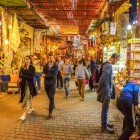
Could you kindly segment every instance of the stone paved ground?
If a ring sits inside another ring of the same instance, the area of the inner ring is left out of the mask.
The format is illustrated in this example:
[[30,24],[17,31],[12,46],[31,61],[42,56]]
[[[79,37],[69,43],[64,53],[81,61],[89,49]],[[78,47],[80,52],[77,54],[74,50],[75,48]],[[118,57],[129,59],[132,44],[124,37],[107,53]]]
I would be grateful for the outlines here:
[[48,100],[46,95],[44,91],[33,99],[33,104],[35,111],[27,116],[27,120],[25,122],[21,122],[19,119],[22,113],[21,106],[18,102],[19,98],[19,94],[11,94],[7,95],[6,93],[0,95],[0,140],[20,140],[24,139],[29,140],[117,140],[121,132],[121,123],[122,117],[116,108],[114,102],[111,102],[110,106],[110,110],[109,121],[115,125],[115,134],[102,134],[100,131],[100,116],[101,104],[96,101],[96,93],[88,91],[86,91],[85,97],[85,101],[80,101],[78,93],[76,89],[71,90],[70,95],[68,99],[64,99],[64,91],[65,90],[61,89],[56,91],[55,102],[56,109],[54,111],[54,118],[49,120],[46,119],[47,112],[48,106]]

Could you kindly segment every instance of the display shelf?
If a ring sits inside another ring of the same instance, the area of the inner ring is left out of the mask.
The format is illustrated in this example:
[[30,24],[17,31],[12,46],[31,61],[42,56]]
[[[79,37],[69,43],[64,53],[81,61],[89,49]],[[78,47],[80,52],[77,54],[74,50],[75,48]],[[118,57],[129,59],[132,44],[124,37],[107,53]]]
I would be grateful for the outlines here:
[[[103,47],[105,48],[103,52],[103,62],[105,62],[110,59],[111,55],[116,52],[120,54],[120,59],[116,64],[112,66],[113,73],[113,77],[115,77],[117,75],[118,71],[119,71],[123,68],[125,68],[126,54],[126,47],[125,49],[120,46],[119,47],[115,46],[110,46],[108,47]],[[118,49],[117,48],[119,48],[119,52]]]
[[140,81],[140,39],[133,39],[128,41],[127,52],[127,57],[126,66],[127,72],[126,79],[131,79],[135,81]]

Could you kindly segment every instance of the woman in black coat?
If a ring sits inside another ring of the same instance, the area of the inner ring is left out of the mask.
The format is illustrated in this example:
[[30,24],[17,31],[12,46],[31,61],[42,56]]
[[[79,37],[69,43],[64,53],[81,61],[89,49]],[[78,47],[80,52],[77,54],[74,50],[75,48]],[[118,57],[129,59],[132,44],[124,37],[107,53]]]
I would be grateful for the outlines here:
[[19,76],[21,79],[21,97],[20,102],[24,102],[23,103],[24,112],[20,119],[23,120],[25,120],[26,114],[28,112],[30,112],[30,114],[33,110],[31,105],[31,101],[32,97],[36,96],[37,94],[33,81],[35,74],[35,70],[34,66],[31,65],[31,60],[30,56],[26,56],[25,59],[24,65],[21,67],[20,71]]

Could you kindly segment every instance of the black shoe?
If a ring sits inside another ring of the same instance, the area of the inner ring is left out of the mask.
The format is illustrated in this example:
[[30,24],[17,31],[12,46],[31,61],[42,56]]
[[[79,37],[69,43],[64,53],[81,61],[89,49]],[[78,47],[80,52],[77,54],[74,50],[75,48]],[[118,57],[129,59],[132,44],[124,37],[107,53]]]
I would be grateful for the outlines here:
[[114,125],[112,124],[108,124],[106,125],[110,128],[114,128]]
[[67,96],[63,97],[66,99],[69,97]]
[[23,99],[20,99],[19,103],[22,103],[23,101]]
[[113,134],[114,132],[114,130],[108,127],[108,126],[106,127],[102,127],[101,129],[102,133],[106,133]]
[[48,113],[50,114],[46,117],[49,119],[51,119],[53,117],[52,114],[53,113]]

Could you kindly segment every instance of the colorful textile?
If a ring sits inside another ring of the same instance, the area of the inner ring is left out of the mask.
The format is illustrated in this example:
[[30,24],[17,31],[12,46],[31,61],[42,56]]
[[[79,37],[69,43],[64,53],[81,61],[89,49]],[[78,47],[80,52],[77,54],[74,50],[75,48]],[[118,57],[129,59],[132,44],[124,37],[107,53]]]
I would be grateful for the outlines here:
[[15,51],[18,49],[20,42],[20,36],[19,31],[18,22],[16,14],[14,16],[13,27],[12,31],[12,35],[13,41],[12,39],[13,43],[12,49]]

